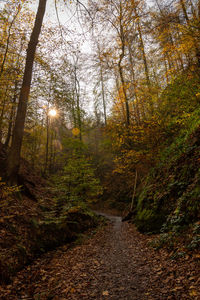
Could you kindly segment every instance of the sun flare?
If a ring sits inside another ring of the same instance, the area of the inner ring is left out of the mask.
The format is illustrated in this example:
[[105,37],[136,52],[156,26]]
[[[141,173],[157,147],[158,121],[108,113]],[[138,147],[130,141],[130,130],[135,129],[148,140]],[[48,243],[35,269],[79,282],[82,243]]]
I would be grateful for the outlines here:
[[57,111],[54,109],[50,109],[49,111],[49,115],[53,117],[55,117],[57,115]]

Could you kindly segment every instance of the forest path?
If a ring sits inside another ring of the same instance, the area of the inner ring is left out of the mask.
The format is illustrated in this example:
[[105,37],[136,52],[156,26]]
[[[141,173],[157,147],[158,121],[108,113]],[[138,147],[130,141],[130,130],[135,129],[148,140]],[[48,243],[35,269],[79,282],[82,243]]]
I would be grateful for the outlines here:
[[190,297],[190,287],[186,288],[180,278],[189,267],[181,264],[178,270],[176,264],[170,260],[166,260],[166,255],[164,251],[156,252],[147,246],[148,237],[137,232],[133,225],[121,222],[121,217],[113,216],[109,216],[104,214],[110,221],[108,225],[102,228],[81,244],[71,248],[67,245],[45,254],[25,269],[17,274],[12,285],[7,286],[5,290],[1,290],[2,299],[14,300],[25,299],[45,300],[52,299],[56,300],[73,299],[79,300],[84,299],[130,300],[183,299],[200,299],[200,298]]

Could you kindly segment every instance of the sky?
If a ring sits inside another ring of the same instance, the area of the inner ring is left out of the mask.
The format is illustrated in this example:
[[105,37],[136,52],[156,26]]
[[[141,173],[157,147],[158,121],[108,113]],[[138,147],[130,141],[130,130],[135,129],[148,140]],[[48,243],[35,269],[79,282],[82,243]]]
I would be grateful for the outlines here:
[[[76,46],[79,47],[82,54],[91,54],[91,44],[90,35],[86,31],[81,24],[81,20],[78,21],[76,9],[75,2],[69,3],[71,1],[68,1],[68,5],[64,5],[62,1],[57,0],[57,4],[58,18],[57,16],[55,6],[55,0],[47,0],[47,6],[45,14],[43,23],[48,25],[59,26],[59,21],[62,27],[63,26],[69,29],[67,36],[64,36],[64,39],[68,41],[72,40],[74,45],[78,45]],[[92,84],[89,85],[84,82],[80,82],[82,89],[85,90],[87,97],[82,101],[86,103],[87,108],[90,112],[93,111],[93,102],[92,100],[93,96],[92,92],[93,88]],[[36,13],[37,11],[39,0],[35,0],[29,7]],[[87,5],[87,0],[82,0],[80,1],[85,4],[83,5]],[[73,32],[74,33],[70,33],[70,31]],[[70,59],[70,57],[67,58]]]
[[[44,19],[44,24],[56,26],[60,24],[68,29],[69,29],[69,34],[65,37],[67,41],[72,40],[76,44],[80,46],[80,49],[83,54],[91,54],[92,50],[90,34],[87,34],[87,29],[82,26],[81,21],[77,16],[76,7],[76,1],[67,1],[67,4],[64,4],[64,0],[57,0],[57,9],[58,15],[57,17],[55,6],[55,0],[47,0],[47,6]],[[32,0],[32,4],[30,4],[30,8],[36,13],[38,8],[39,0]],[[88,97],[90,100],[93,96],[92,93],[93,87],[91,82],[87,87]],[[87,0],[81,0],[82,3],[87,6]],[[7,1],[0,0],[0,5]],[[146,0],[152,5],[153,0]],[[73,32],[70,35],[70,31]]]

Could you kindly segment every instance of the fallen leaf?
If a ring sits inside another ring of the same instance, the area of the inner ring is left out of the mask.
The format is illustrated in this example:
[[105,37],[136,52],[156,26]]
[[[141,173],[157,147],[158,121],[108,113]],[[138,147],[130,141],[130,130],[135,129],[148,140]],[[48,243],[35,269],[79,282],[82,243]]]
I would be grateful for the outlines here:
[[102,294],[104,296],[108,296],[109,294],[109,292],[107,291],[103,291]]
[[189,292],[189,294],[192,298],[193,297],[197,296],[197,294],[196,290],[193,290]]

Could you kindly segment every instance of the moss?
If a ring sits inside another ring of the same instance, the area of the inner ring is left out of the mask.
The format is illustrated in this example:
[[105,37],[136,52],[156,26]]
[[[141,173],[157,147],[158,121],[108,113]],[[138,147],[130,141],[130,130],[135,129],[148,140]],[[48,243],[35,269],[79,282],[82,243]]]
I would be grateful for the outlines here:
[[158,232],[160,229],[163,223],[165,222],[166,218],[163,214],[157,213],[155,213],[155,211],[148,209],[143,209],[142,211],[138,212],[136,216],[134,221],[138,229],[143,232]]
[[180,232],[188,225],[198,220],[200,213],[200,163],[199,159],[200,145],[200,121],[199,117],[200,113],[200,109],[198,109],[189,116],[185,126],[169,146],[166,147],[161,154],[159,164],[151,170],[146,180],[145,179],[146,185],[137,198],[135,223],[140,230],[144,232],[155,231],[165,228],[165,232],[169,231]]

